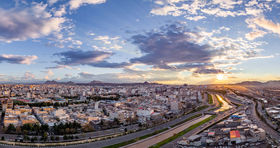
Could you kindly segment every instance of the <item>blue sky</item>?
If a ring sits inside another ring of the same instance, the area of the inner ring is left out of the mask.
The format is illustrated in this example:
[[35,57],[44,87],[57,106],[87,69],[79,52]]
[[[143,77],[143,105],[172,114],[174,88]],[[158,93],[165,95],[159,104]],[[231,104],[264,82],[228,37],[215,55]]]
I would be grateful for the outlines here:
[[47,0],[43,1],[29,0],[1,0],[0,5],[0,64],[1,68],[0,75],[0,82],[42,82],[48,80],[86,82],[97,80],[108,82],[142,82],[146,81],[170,84],[181,84],[186,83],[195,84],[232,83],[249,80],[258,80],[263,81],[280,79],[280,71],[279,67],[280,61],[279,53],[280,25],[280,0],[274,0],[226,0],[193,0],[189,1],[179,0],[76,0]]

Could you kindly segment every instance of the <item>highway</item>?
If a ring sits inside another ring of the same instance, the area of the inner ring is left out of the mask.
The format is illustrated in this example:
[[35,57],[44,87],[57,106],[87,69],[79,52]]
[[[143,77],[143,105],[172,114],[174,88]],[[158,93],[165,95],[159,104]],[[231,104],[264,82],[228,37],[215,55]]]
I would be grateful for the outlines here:
[[[216,100],[216,96],[212,95],[214,102],[215,106],[212,106],[206,109],[194,113],[188,114],[176,119],[157,126],[149,129],[144,130],[127,135],[122,136],[110,139],[103,140],[90,143],[81,144],[77,145],[73,145],[65,146],[68,148],[90,148],[94,147],[97,148],[111,145],[123,142],[143,136],[165,128],[169,128],[170,126],[180,122],[194,115],[199,114],[205,112],[205,111],[213,108],[218,105],[218,101]],[[200,121],[211,115],[206,115],[208,116],[201,117],[194,119],[176,127],[162,133],[149,138],[142,140],[144,141],[133,143],[136,144],[140,144],[138,145],[133,145],[130,147],[147,147],[155,144],[171,136],[175,133],[177,133],[187,128],[195,123],[199,122]],[[200,131],[208,127],[229,114],[233,111],[234,111],[234,108],[229,111],[219,114],[217,118],[213,119],[214,122],[208,123],[204,124],[188,133],[186,135],[195,133]],[[1,147],[12,147],[10,146],[5,146],[0,146]],[[64,146],[59,146],[62,147],[66,147]]]
[[[191,137],[189,136],[197,134],[199,133],[210,127],[223,119],[228,116],[243,109],[244,108],[235,109],[237,108],[232,108],[222,113],[219,113],[217,117],[211,121],[202,125],[187,133],[179,138],[178,138],[175,140],[161,147],[164,148],[169,148],[174,147],[177,143],[179,141],[183,139],[183,137]],[[222,100],[222,97],[221,98]]]
[[[250,113],[248,116],[251,121],[259,127],[264,129],[266,131],[267,135],[271,137],[273,140],[274,138],[276,142],[279,142],[280,137],[279,133],[265,123],[259,118],[255,109],[256,105],[255,101],[251,100],[248,97],[249,102],[251,102],[251,104],[247,105],[244,104],[243,106],[248,106],[248,109]],[[231,101],[239,104],[242,104],[241,101],[230,98]],[[261,109],[259,108],[258,108],[259,110]]]
[[[127,130],[135,130],[139,129],[138,124],[136,126],[135,124],[133,125],[125,126],[121,128],[115,128],[99,131],[85,133],[77,134],[73,134],[73,136],[77,136],[81,138],[82,139],[84,139],[86,137],[92,137],[90,138],[100,137],[108,135],[116,134],[121,133],[124,131],[121,129],[127,128]],[[19,135],[13,134],[0,134],[0,137],[4,136],[7,141],[14,141],[18,136]],[[63,135],[56,135],[54,136],[58,136],[60,137],[60,141],[63,142]]]
[[[176,119],[175,119],[152,128],[147,129],[137,132],[122,136],[114,138],[104,140],[88,143],[76,145],[63,146],[59,146],[59,147],[76,148],[98,148],[115,144],[123,142],[140,137],[145,135],[150,134],[154,132],[165,128],[169,128],[170,126],[185,120],[191,117],[192,116],[202,113],[209,109],[213,108],[214,107],[210,107],[203,110],[193,113],[188,114]],[[0,145],[0,147],[6,148],[10,148],[15,146],[7,145]]]
[[212,115],[206,115],[202,117],[200,117],[191,121],[186,122],[180,125],[175,127],[175,128],[170,129],[164,132],[148,138],[142,140],[125,147],[126,148],[146,148],[158,143],[186,129],[192,125],[201,121],[202,121],[207,118],[211,116]]
[[270,127],[265,123],[258,117],[255,109],[256,103],[254,101],[250,101],[253,103],[250,106],[249,104],[249,108],[251,111],[250,119],[253,121],[254,121],[255,125],[256,123],[258,127],[262,128],[266,131],[267,135],[269,135],[278,142],[279,142],[278,139],[279,141],[280,137],[279,133]]

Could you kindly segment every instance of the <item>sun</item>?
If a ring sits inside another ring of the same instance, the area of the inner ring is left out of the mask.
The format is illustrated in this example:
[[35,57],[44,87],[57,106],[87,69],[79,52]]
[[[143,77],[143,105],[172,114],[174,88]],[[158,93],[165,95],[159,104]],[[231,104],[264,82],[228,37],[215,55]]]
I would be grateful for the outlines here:
[[217,80],[224,80],[225,78],[223,74],[217,74],[216,77]]

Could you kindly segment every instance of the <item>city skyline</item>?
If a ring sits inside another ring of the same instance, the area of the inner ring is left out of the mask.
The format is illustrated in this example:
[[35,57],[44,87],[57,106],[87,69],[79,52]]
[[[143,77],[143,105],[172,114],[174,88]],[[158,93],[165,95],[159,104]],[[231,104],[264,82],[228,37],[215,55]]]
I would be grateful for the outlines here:
[[93,80],[118,83],[135,82],[142,82],[146,81],[167,84],[203,84],[234,83],[244,81],[257,81],[280,80],[278,66],[280,62],[279,51],[280,27],[279,12],[280,0],[257,1],[233,0],[224,1],[220,0],[195,0],[186,2],[182,0],[148,0],[138,1],[124,0],[120,1],[108,0],[71,0],[67,1],[51,0],[42,1],[4,0],[0,2],[0,64],[2,69],[0,73],[0,83],[12,82],[23,83],[43,82],[49,80],[83,82],[89,82]]

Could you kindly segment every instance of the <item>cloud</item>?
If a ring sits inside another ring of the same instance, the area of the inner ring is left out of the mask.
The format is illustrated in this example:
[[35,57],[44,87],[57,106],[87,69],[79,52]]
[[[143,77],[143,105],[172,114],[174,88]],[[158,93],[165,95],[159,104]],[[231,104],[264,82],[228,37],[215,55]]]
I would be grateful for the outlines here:
[[65,13],[66,15],[66,7],[64,5],[62,6],[56,11],[55,10],[54,16],[60,17],[64,15]]
[[97,51],[86,51],[78,50],[74,50],[72,51],[67,51],[54,54],[61,57],[60,61],[57,61],[58,64],[63,65],[70,65],[74,66],[81,65],[87,65],[96,67],[113,68],[119,68],[127,65],[128,64],[124,62],[122,63],[111,63],[104,60],[108,58],[113,54],[109,52]]
[[43,77],[47,80],[49,80],[51,76],[52,77],[54,75],[53,71],[49,69],[50,70],[44,71],[42,72],[46,73],[45,77]]
[[82,72],[78,74],[82,79],[90,79],[94,78],[95,75],[93,74],[91,74],[87,72]]
[[178,9],[176,6],[170,6],[169,5],[159,8],[150,10],[152,11],[150,12],[155,15],[160,15],[164,16],[166,15],[179,16],[183,14],[183,12],[179,10]]
[[46,11],[47,4],[41,4],[35,3],[37,4],[32,4],[32,8],[26,8],[21,10],[15,9],[5,10],[1,8],[0,9],[0,41],[4,41],[9,42],[14,41],[25,40],[31,38],[33,39],[38,38],[43,36],[47,36],[53,33],[54,32],[58,32],[62,29],[62,25],[66,20],[65,18],[61,17],[53,17],[50,13]]
[[247,8],[245,8],[247,14],[255,16],[261,15],[263,12],[263,10],[262,9],[258,9],[249,7]]
[[93,4],[91,5],[101,4],[106,2],[106,0],[70,0],[69,3],[70,9],[72,10],[77,9],[81,6],[87,4]]
[[112,37],[106,36],[98,36],[94,38],[94,40],[101,41],[105,44],[110,44],[113,42],[111,41],[117,40],[120,38],[118,36],[114,37],[110,38]]
[[0,63],[3,62],[5,62],[13,64],[25,64],[29,65],[30,64],[39,57],[35,56],[36,55],[27,55],[29,56],[21,55],[15,55],[7,54],[3,54],[1,55],[0,56]]
[[194,73],[199,74],[215,74],[224,73],[224,71],[219,69],[198,69],[194,71]]
[[193,17],[185,17],[186,19],[196,21],[207,18],[204,16],[195,16]]
[[[206,44],[200,45],[193,41],[193,37],[189,35],[190,31],[189,31],[184,27],[172,24],[162,28],[161,27],[160,31],[152,31],[145,34],[136,35],[132,37],[133,44],[137,45],[143,54],[143,57],[134,58],[130,60],[133,63],[143,63],[149,65],[155,65],[153,66],[166,69],[170,68],[169,63],[182,63],[186,64],[199,63],[206,63],[210,61],[212,54],[210,50],[210,46]],[[195,32],[191,32],[192,34],[196,34]]]
[[225,0],[227,1],[223,0],[213,0],[212,3],[212,4],[217,5],[221,6],[220,7],[220,8],[227,9],[232,9],[236,6],[234,5],[238,5],[242,4],[242,0],[236,0],[238,1],[234,0]]
[[257,26],[261,28],[265,29],[273,33],[279,34],[280,36],[280,23],[274,23],[273,21],[269,20],[268,20],[264,17],[257,17],[259,18],[247,19],[246,21],[249,25],[249,27],[254,28]]
[[258,2],[256,1],[230,0],[206,0],[208,1],[200,0],[185,1],[179,0],[158,0],[154,2],[155,6],[150,12],[151,14],[156,15],[167,16],[165,15],[178,16],[183,16],[187,19],[195,21],[202,19],[208,15],[218,17],[225,17],[232,16],[230,17],[243,16],[256,16],[260,15],[264,12],[273,10],[271,8],[276,6],[273,2],[261,1]]
[[118,36],[111,37],[107,35],[102,35],[104,36],[96,36],[92,39],[95,41],[97,41],[97,43],[94,43],[96,44],[92,46],[93,49],[101,51],[105,51],[112,52],[116,50],[119,50],[123,48],[123,46],[120,46],[125,44],[125,41],[120,39],[120,37]]
[[255,31],[251,32],[246,34],[245,37],[249,40],[253,40],[257,38],[262,37],[266,34],[267,34],[267,33],[261,30],[255,29]]
[[221,73],[223,72],[227,73],[231,70],[227,68],[240,64],[245,61],[253,59],[268,58],[273,58],[273,55],[267,56],[262,56],[261,53],[264,50],[257,48],[264,43],[262,42],[256,42],[245,40],[242,38],[236,38],[236,39],[219,35],[224,31],[230,30],[231,29],[224,26],[210,32],[207,32],[202,29],[198,29],[198,31],[192,31],[186,28],[183,24],[177,25],[172,24],[156,29],[149,31],[144,34],[140,34],[132,36],[132,43],[137,45],[142,54],[140,57],[130,59],[131,64],[144,64],[150,66],[154,69],[171,69],[180,71],[187,70],[194,73],[201,74]]
[[24,80],[31,80],[35,79],[35,75],[33,73],[29,72],[25,72],[23,77],[21,78]]
[[57,0],[48,0],[48,3],[51,5],[55,4],[55,3],[59,1]]
[[47,67],[45,68],[48,69],[63,69],[76,70],[80,70],[80,68],[74,68],[70,66],[66,65],[55,65],[57,66]]

